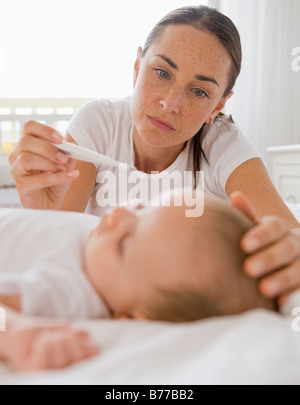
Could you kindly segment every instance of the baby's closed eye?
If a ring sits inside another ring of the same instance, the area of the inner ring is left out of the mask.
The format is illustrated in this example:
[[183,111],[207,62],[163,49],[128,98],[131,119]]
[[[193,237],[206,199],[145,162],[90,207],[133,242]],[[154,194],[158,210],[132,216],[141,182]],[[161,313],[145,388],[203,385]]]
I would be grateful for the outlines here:
[[130,234],[128,233],[122,237],[119,243],[119,248],[121,256],[122,254],[123,256],[126,251],[127,247],[127,246],[129,242],[130,238]]

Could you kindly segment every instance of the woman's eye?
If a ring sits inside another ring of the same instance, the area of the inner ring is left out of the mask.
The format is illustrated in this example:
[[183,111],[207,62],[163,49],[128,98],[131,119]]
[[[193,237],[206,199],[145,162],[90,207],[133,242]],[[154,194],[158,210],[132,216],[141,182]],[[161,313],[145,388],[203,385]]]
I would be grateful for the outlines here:
[[200,97],[205,98],[209,96],[202,90],[198,88],[196,88],[195,90],[194,88],[194,92],[197,97]]
[[165,70],[156,68],[155,70],[160,78],[164,79],[168,79],[169,77],[168,71],[167,73]]

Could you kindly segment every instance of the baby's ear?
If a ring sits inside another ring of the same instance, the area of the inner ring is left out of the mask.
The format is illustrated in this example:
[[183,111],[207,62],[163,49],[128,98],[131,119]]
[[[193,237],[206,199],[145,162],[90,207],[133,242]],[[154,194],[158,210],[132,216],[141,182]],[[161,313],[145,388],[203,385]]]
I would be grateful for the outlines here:
[[129,315],[125,314],[114,314],[110,317],[113,319],[128,319],[130,318]]
[[133,311],[132,315],[131,316],[132,319],[145,320],[150,320],[150,318],[145,314],[139,311]]
[[127,313],[115,314],[111,317],[114,319],[134,319],[145,320],[149,320],[149,318],[143,313],[139,311],[134,311],[131,313]]

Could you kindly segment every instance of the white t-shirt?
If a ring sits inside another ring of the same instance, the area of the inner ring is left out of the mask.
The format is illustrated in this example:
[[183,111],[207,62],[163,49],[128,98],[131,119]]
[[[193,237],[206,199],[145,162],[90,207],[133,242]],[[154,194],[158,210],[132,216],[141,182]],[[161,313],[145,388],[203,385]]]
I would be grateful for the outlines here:
[[105,305],[88,280],[83,270],[83,249],[86,238],[90,231],[100,219],[93,215],[66,212],[23,209],[1,209],[0,211],[0,244],[1,248],[0,261],[0,294],[17,295],[21,296],[21,311],[29,315],[61,317],[69,319],[80,319],[100,317],[109,317],[109,313]]
[[[95,186],[86,211],[95,214],[101,214],[110,206],[120,205],[124,201],[134,199],[150,201],[156,198],[159,192],[176,187],[193,187],[193,163],[192,144],[190,140],[185,148],[169,168],[159,174],[151,175],[132,170],[127,171],[104,165],[96,165],[98,173]],[[96,151],[134,167],[135,158],[133,144],[133,124],[130,105],[131,97],[117,100],[99,99],[88,102],[75,113],[68,126],[68,131],[77,144]],[[226,200],[228,199],[225,189],[226,183],[232,172],[245,161],[260,156],[241,133],[229,117],[216,118],[213,125],[204,127],[202,148],[208,161],[201,159],[201,169],[203,173],[199,185],[206,193],[214,195]]]

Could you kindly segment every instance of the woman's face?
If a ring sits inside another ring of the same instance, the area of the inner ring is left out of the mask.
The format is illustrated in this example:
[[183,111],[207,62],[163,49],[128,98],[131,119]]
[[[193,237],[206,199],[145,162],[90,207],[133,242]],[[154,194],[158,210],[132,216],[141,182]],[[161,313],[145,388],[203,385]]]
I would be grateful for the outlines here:
[[231,67],[231,57],[218,38],[211,34],[187,25],[169,25],[161,35],[149,48],[142,58],[139,52],[135,65],[134,80],[134,89],[131,106],[135,132],[147,145],[155,147],[165,147],[179,145],[190,139],[197,133],[204,123],[208,123],[221,111],[231,93],[224,99],[223,94],[228,84],[229,74]]

